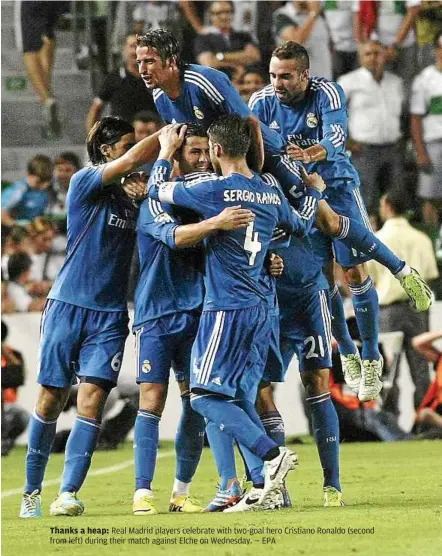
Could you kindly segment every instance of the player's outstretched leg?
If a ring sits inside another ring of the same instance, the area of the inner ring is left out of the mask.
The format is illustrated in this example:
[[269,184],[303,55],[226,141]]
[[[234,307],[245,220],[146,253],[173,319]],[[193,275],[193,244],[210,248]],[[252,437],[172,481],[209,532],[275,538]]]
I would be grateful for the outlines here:
[[190,402],[190,392],[187,390],[181,394],[182,404],[182,412],[180,421],[178,427],[175,444],[177,459],[176,474],[171,497],[169,511],[173,512],[196,513],[201,512],[203,508],[194,498],[190,497],[190,485],[197,468],[202,452],[204,440],[205,421],[202,416],[192,409]]
[[42,484],[56,431],[56,423],[68,396],[70,388],[57,388],[41,386],[36,404],[36,407],[30,419],[28,449],[26,459],[26,481],[19,514],[21,518],[33,518],[41,516],[41,496]]
[[222,427],[225,432],[233,437],[240,443],[246,446],[264,461],[264,485],[263,494],[259,501],[262,505],[266,498],[279,491],[288,472],[297,466],[297,459],[296,454],[286,448],[279,448],[253,421],[246,412],[235,404],[214,395],[195,395],[191,397],[193,407],[207,419]]
[[372,231],[355,220],[344,216],[340,216],[340,232],[335,238],[340,240],[345,244],[363,253],[388,268],[393,275],[399,280],[401,285],[413,304],[417,311],[424,311],[428,310],[432,303],[432,295],[429,287],[416,270],[412,268],[399,258],[383,243],[379,239]]
[[91,460],[96,447],[101,426],[102,411],[108,395],[113,386],[108,380],[94,380],[94,384],[86,379],[79,384],[77,406],[78,412],[74,425],[67,442],[65,456],[65,462],[59,494],[50,507],[50,514],[54,516],[74,516],[81,515],[84,511],[84,504],[77,498],[77,493],[83,484],[91,464]]

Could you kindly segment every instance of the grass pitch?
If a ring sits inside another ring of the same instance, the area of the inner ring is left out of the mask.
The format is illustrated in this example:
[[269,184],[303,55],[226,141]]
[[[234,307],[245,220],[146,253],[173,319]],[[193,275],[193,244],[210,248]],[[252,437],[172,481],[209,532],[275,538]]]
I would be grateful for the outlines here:
[[[48,514],[48,506],[56,494],[62,466],[62,456],[52,456],[46,474],[49,484],[43,491],[43,519],[18,520],[21,487],[23,483],[25,449],[18,448],[2,461],[2,553],[6,556],[26,555],[33,556],[97,556],[114,554],[149,555],[154,554],[184,556],[199,554],[229,556],[281,554],[286,555],[366,555],[429,556],[442,554],[442,441],[409,442],[398,443],[345,444],[341,446],[341,476],[346,506],[342,508],[322,508],[321,471],[315,445],[310,443],[296,446],[301,468],[289,475],[288,486],[294,502],[293,510],[239,514],[208,514],[184,515],[167,513],[168,503],[174,472],[174,457],[171,444],[165,443],[160,451],[154,486],[160,515],[145,517],[131,515],[133,484],[132,447],[128,444],[116,452],[97,452],[94,457],[91,472],[80,494],[87,510],[83,516],[75,518],[51,518]],[[205,449],[191,493],[205,503],[214,496],[217,479],[214,464],[209,450]]]

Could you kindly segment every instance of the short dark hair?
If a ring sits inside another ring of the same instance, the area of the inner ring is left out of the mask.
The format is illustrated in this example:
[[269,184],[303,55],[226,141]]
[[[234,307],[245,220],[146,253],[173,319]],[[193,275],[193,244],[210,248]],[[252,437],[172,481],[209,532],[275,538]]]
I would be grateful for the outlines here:
[[118,142],[123,136],[134,132],[133,126],[128,122],[120,117],[112,116],[108,116],[95,123],[88,135],[86,145],[89,158],[93,165],[97,165],[106,162],[106,159],[100,149],[101,145],[112,145]]
[[76,153],[70,151],[66,151],[61,153],[56,157],[55,161],[55,165],[62,164],[66,162],[71,164],[76,170],[79,170],[82,166],[79,158]]
[[389,189],[385,194],[385,200],[390,206],[394,212],[398,215],[404,215],[408,211],[409,207],[406,195],[404,195],[404,192],[397,189]]
[[137,112],[132,119],[132,122],[139,121],[146,123],[153,122],[159,125],[160,125],[164,124],[161,118],[158,113],[153,111],[147,110],[144,110]]
[[145,46],[156,50],[164,65],[169,59],[173,59],[180,70],[182,66],[182,62],[180,58],[180,48],[177,40],[171,32],[165,29],[161,28],[160,29],[150,30],[143,35],[137,36],[137,46],[141,47]]
[[201,124],[194,122],[185,122],[187,127],[184,140],[181,146],[177,151],[177,153],[181,153],[183,148],[186,144],[187,140],[191,137],[199,137],[208,138],[208,134]]
[[23,273],[27,271],[31,268],[32,264],[32,259],[26,252],[20,252],[9,257],[8,264],[8,272],[9,280],[14,281]]
[[51,159],[46,155],[38,154],[29,160],[27,164],[27,172],[29,175],[33,175],[37,176],[42,179],[50,180],[52,178],[53,168],[53,163]]
[[251,126],[248,120],[236,114],[230,114],[219,117],[209,128],[208,135],[211,141],[219,143],[222,147],[226,156],[236,158],[246,156],[252,141],[252,131]]
[[301,73],[304,71],[309,69],[309,56],[307,51],[304,46],[300,44],[293,41],[286,41],[286,42],[277,47],[272,53],[272,57],[276,57],[282,60],[286,60],[291,59],[296,60],[298,68],[298,72]]

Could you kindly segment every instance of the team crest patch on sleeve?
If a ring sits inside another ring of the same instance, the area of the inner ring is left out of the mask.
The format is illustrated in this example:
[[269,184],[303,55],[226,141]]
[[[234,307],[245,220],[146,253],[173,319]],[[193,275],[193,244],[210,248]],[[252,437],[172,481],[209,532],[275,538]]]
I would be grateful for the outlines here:
[[149,360],[144,360],[142,366],[142,372],[144,373],[148,373],[150,372],[152,368],[151,363]]
[[318,126],[318,120],[317,116],[313,113],[308,113],[306,121],[308,127],[310,128],[314,128]]
[[195,106],[193,108],[196,118],[200,120],[204,119],[204,114],[201,109]]

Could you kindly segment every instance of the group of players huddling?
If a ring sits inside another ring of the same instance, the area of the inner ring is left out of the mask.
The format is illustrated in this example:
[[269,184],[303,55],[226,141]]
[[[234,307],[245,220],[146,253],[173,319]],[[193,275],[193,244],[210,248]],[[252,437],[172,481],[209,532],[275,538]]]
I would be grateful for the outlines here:
[[[363,402],[375,398],[381,390],[382,358],[378,349],[378,297],[363,263],[374,258],[395,274],[418,311],[428,310],[432,294],[420,276],[373,235],[359,190],[359,178],[346,153],[347,121],[345,95],[337,83],[309,75],[308,53],[301,45],[289,41],[274,50],[270,63],[270,85],[253,95],[247,107],[225,74],[206,66],[181,64],[178,43],[168,31],[158,29],[138,37],[136,54],[140,72],[166,127],[135,145],[132,125],[116,117],[107,117],[96,123],[86,139],[91,164],[73,175],[68,192],[68,244],[66,260],[48,297],[42,319],[38,382],[41,386],[30,423],[25,485],[20,514],[24,518],[41,517],[41,489],[58,419],[74,379],[79,378],[78,413],[67,443],[61,489],[50,509],[50,515],[81,515],[85,508],[77,495],[86,477],[99,433],[103,406],[111,389],[116,385],[128,331],[127,288],[131,258],[137,235],[141,271],[135,299],[134,331],[140,401],[134,435],[135,473],[134,515],[157,514],[152,486],[157,456],[159,422],[165,405],[171,367],[181,389],[182,409],[176,439],[176,470],[170,502],[171,512],[270,510],[291,505],[284,478],[298,465],[296,454],[284,446],[284,424],[272,398],[271,382],[282,382],[293,355],[297,355],[324,477],[324,506],[343,506],[339,472],[339,424],[328,388],[332,334],[337,340],[346,381]],[[221,481],[212,501],[204,509],[190,494],[189,489],[201,455],[206,433]],[[347,330],[341,297],[329,270],[334,258],[343,267],[351,292],[362,343],[361,357]],[[234,443],[239,447],[252,488],[244,492],[235,466]],[[156,159],[148,184],[136,170],[143,164]]]

